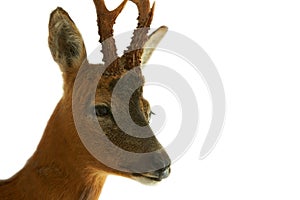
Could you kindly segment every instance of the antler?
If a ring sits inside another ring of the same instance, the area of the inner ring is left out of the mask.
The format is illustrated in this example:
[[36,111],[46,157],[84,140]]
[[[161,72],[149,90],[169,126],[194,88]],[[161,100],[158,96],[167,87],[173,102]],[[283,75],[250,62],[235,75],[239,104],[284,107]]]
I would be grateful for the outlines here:
[[[115,23],[117,17],[120,13],[126,4],[128,0],[124,0],[115,10],[109,11],[105,5],[104,0],[93,0],[96,7],[97,14],[98,30],[98,34],[101,36],[99,41],[102,45],[103,60],[106,65],[110,64],[112,69],[118,64],[119,58],[117,54],[117,51],[114,38],[113,37],[113,26]],[[130,45],[124,53],[122,57],[122,61],[125,65],[125,69],[130,69],[136,66],[140,66],[143,49],[144,45],[148,39],[148,33],[151,22],[152,21],[155,4],[154,3],[151,9],[149,0],[131,0],[137,7],[139,12],[138,23],[137,27],[134,32]]]
[[113,26],[115,23],[116,19],[123,9],[126,4],[128,0],[124,0],[117,8],[111,11],[108,10],[105,5],[104,0],[94,0],[94,3],[96,8],[97,14],[98,34],[100,35],[100,39],[99,41],[102,45],[103,60],[105,64],[110,64],[118,58],[116,44],[115,46],[115,41],[113,37]]
[[125,60],[126,64],[126,69],[130,69],[136,66],[140,66],[142,54],[143,52],[143,47],[146,42],[148,39],[148,34],[147,36],[153,17],[154,10],[155,6],[154,2],[153,5],[151,9],[150,8],[150,4],[149,0],[130,0],[134,3],[135,3],[137,7],[139,12],[138,23],[137,27],[134,32],[133,35],[130,45],[124,53],[123,59]]

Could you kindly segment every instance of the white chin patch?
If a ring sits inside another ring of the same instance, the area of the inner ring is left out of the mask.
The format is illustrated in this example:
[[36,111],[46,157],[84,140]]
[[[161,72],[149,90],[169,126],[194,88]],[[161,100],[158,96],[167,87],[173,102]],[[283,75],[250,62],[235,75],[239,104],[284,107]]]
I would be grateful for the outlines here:
[[149,185],[149,186],[151,185],[155,185],[159,183],[159,181],[152,180],[152,179],[141,176],[133,176],[132,179],[141,183],[145,185]]

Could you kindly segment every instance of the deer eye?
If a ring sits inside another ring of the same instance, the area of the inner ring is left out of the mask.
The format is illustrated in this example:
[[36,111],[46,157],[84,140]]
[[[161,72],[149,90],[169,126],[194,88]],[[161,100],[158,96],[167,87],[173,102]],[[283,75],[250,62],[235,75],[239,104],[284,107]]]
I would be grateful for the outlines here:
[[103,117],[108,115],[109,113],[110,115],[110,108],[104,105],[99,105],[95,106],[95,113],[97,117]]

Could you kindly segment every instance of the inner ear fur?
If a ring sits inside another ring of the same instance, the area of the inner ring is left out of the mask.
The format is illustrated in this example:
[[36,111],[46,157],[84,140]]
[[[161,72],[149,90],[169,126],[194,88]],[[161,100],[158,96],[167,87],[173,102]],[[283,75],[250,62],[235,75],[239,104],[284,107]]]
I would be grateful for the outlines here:
[[54,10],[51,14],[49,24],[49,35],[48,42],[50,50],[54,60],[57,62],[60,67],[61,71],[65,73],[73,72],[77,72],[82,63],[86,58],[86,52],[84,42],[80,33],[78,29],[75,24],[69,16],[67,12],[62,9],[63,8],[58,7],[58,8]]

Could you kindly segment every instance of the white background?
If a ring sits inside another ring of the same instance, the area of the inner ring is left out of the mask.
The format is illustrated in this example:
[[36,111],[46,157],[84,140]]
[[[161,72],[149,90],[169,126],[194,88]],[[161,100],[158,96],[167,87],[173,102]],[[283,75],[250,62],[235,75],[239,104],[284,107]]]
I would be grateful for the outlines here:
[[[198,80],[201,89],[198,93],[200,116],[199,132],[193,144],[186,154],[173,165],[171,177],[154,187],[148,187],[127,179],[118,177],[109,177],[100,199],[191,199],[203,199],[207,200],[228,199],[236,200],[245,199],[299,199],[300,161],[300,139],[299,135],[300,105],[299,78],[300,58],[300,4],[295,0],[254,0],[250,1],[238,0],[221,1],[221,0],[200,1],[157,0],[153,27],[167,25],[171,30],[179,32],[194,40],[209,54],[217,67],[224,84],[227,100],[226,120],[221,139],[212,153],[204,160],[198,159],[202,143],[208,128],[211,115],[209,96],[202,80]],[[21,0],[17,1],[1,1],[0,6],[0,49],[1,53],[0,74],[0,179],[8,178],[22,168],[26,161],[32,154],[39,141],[46,123],[62,93],[62,82],[59,69],[52,59],[47,46],[47,28],[49,13],[57,6],[61,6],[68,11],[83,35],[89,53],[94,50],[98,41],[95,9],[92,1],[54,1]],[[116,33],[130,30],[135,27],[136,10],[130,2],[117,22]],[[169,128],[177,119],[178,109],[173,110],[166,109],[169,119]],[[163,145],[169,143],[174,135],[164,132],[160,135]],[[150,101],[164,102],[160,95],[150,95]],[[109,8],[115,7],[120,1],[107,2]]]

